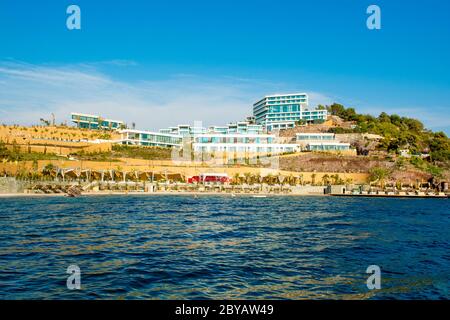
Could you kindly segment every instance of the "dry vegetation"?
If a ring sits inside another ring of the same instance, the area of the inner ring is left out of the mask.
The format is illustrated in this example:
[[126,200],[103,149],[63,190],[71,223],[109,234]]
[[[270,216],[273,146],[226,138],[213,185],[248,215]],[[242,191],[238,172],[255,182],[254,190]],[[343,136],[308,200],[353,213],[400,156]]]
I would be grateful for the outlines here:
[[60,141],[68,141],[91,140],[102,139],[106,140],[119,138],[118,134],[110,131],[90,130],[64,126],[34,126],[30,127],[14,125],[13,126],[5,125],[0,125],[0,140],[6,143],[11,143],[14,139],[18,141],[27,140],[44,139]]
[[168,148],[152,147],[128,146],[124,145],[113,145],[111,152],[90,153],[88,154],[81,152],[74,155],[77,159],[95,161],[117,161],[121,158],[127,158],[149,160],[171,160],[171,149]]
[[380,167],[388,169],[393,168],[394,164],[394,161],[385,159],[379,159],[375,157],[367,157],[343,156],[324,153],[310,153],[297,156],[285,157],[280,158],[280,169],[289,171],[326,172],[345,172],[350,173],[369,172],[370,168],[375,167]]

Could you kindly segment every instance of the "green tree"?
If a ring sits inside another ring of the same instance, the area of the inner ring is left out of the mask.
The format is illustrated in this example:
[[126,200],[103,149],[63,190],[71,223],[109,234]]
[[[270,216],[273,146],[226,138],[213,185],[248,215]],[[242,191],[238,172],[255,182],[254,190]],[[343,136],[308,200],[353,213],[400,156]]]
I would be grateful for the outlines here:
[[2,141],[0,141],[0,158],[8,158],[10,154],[4,142]]
[[328,185],[330,181],[330,176],[327,174],[326,174],[322,176],[322,179],[323,185]]
[[377,167],[373,167],[375,168],[371,168],[369,172],[369,181],[372,183],[376,183],[380,184],[383,188],[386,179],[389,177],[390,171],[385,168]]
[[337,103],[333,103],[333,104],[327,107],[328,112],[332,115],[334,115],[341,116],[345,110],[345,107],[342,105]]

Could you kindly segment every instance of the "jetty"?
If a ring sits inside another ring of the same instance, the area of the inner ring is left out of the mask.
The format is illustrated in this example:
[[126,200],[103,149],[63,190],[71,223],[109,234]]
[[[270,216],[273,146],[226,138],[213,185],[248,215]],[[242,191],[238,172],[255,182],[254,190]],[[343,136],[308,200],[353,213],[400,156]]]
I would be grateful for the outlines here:
[[386,198],[448,198],[447,194],[441,192],[437,193],[424,193],[422,192],[408,193],[380,192],[375,192],[371,193],[367,192],[349,192],[347,193],[330,193],[331,196],[346,197],[363,197]]

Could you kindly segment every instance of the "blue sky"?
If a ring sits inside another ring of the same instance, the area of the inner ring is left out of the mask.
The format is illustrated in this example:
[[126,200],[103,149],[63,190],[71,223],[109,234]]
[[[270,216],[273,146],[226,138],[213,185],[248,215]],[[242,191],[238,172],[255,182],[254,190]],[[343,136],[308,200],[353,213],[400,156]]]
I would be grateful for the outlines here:
[[[312,104],[337,102],[354,107],[360,112],[378,114],[382,111],[415,117],[424,121],[431,129],[450,131],[450,2],[440,0],[416,1],[382,0],[248,1],[154,1],[44,0],[38,1],[0,0],[0,122],[32,124],[54,112],[58,121],[66,120],[70,111],[91,112],[136,123],[138,128],[151,129],[202,120],[206,125],[238,120],[251,113],[251,103],[264,94],[297,91],[310,93]],[[66,27],[66,7],[71,4],[79,4],[82,14],[82,31],[69,31]],[[371,31],[366,28],[366,8],[371,4],[380,5],[382,14],[382,30]]]

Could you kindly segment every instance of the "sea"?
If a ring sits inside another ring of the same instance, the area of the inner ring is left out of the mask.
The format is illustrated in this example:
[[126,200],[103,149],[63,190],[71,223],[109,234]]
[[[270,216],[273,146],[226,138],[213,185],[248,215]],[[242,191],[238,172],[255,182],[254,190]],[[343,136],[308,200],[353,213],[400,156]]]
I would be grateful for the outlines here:
[[196,197],[188,195],[112,195],[108,196],[54,197],[20,197],[0,198],[0,299],[294,299],[450,299],[450,202],[446,199],[414,199],[313,196],[270,196],[258,199],[251,196],[203,195]]

